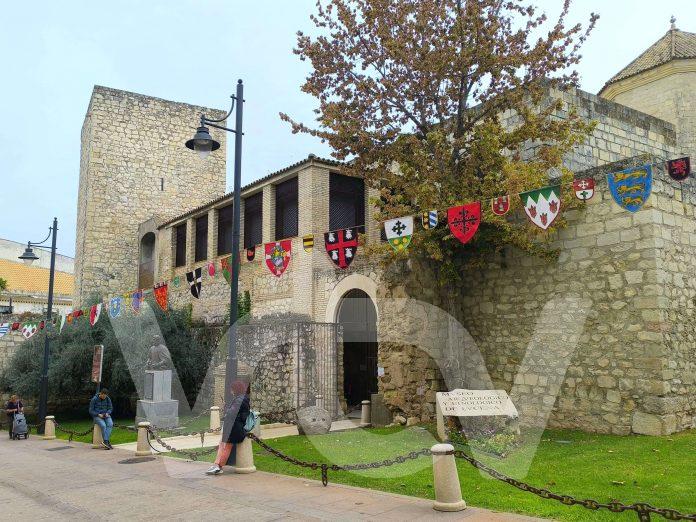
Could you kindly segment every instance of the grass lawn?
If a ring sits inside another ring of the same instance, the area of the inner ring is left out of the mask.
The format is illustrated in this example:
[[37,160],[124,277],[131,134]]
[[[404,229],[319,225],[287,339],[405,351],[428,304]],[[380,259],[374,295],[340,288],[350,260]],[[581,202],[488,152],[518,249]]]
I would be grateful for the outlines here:
[[[63,427],[78,432],[83,432],[89,429],[93,426],[93,422],[91,418],[87,417],[73,418],[68,418],[57,415],[57,421]],[[188,432],[206,429],[209,427],[209,415],[204,415],[196,420],[189,417],[180,417],[179,421],[179,425],[185,427],[184,431]],[[134,431],[114,428],[112,432],[111,441],[114,445],[123,443],[136,442],[138,434]],[[115,424],[120,425],[132,426],[136,423],[134,418],[114,418]],[[91,442],[92,437],[91,432],[87,435],[73,438],[73,440],[83,442]],[[56,429],[56,438],[68,440],[69,435]],[[168,432],[166,436],[171,436]]]
[[[547,430],[534,454],[534,447],[522,446],[505,459],[490,457],[481,459],[496,469],[538,487],[543,487],[555,492],[605,502],[616,500],[626,503],[646,502],[658,507],[668,507],[691,513],[696,512],[696,476],[693,471],[696,460],[696,430],[664,437],[596,435],[573,431]],[[311,437],[300,436],[272,439],[265,442],[291,456],[308,461],[343,464],[380,460],[432,445],[434,440],[426,429],[416,427],[356,430]],[[501,482],[483,476],[467,462],[458,460],[459,475],[464,498],[469,505],[563,520],[638,520],[635,513],[614,514],[606,511],[593,512],[580,507],[568,507],[552,500],[545,500]],[[433,499],[431,460],[428,456],[415,461],[363,472],[329,472],[329,481]],[[320,479],[320,472],[295,466],[280,460],[254,444],[255,464],[260,470],[315,479]],[[518,470],[530,454],[534,457],[528,474],[520,475]],[[201,460],[214,460],[213,454]]]

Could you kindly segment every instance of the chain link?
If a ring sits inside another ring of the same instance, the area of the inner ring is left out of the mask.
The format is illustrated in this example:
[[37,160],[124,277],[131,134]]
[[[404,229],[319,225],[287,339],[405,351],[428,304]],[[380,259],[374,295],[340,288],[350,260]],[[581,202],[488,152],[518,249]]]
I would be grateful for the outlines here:
[[696,514],[685,514],[673,509],[665,508],[657,508],[647,503],[624,504],[617,501],[602,503],[592,499],[578,499],[572,496],[554,493],[549,490],[533,486],[505,475],[488,466],[461,450],[454,451],[455,457],[466,461],[476,468],[497,479],[523,491],[529,492],[542,498],[556,500],[567,506],[578,505],[591,510],[606,509],[614,513],[619,513],[627,511],[635,511],[640,521],[649,521],[651,514],[659,515],[669,520],[687,520],[696,521]]
[[156,451],[161,452],[153,447],[150,441],[150,435],[154,438],[156,442],[166,449],[170,452],[178,453],[186,456],[191,460],[196,461],[199,457],[208,455],[217,452],[217,447],[215,446],[203,451],[194,451],[179,449],[172,446],[163,440],[152,426],[146,427],[148,440],[148,444]]
[[80,437],[85,436],[93,432],[93,426],[87,430],[83,432],[77,432],[71,429],[64,427],[58,423],[58,421],[54,419],[54,423],[56,430],[69,435],[68,439],[71,443],[74,437]]
[[344,465],[319,463],[303,461],[285,454],[269,445],[252,433],[246,435],[267,451],[280,459],[295,465],[315,470],[320,469],[322,482],[325,487],[328,483],[328,470],[335,471],[351,471],[375,469],[392,465],[404,463],[412,459],[416,459],[422,456],[428,456],[432,453],[429,448],[423,448],[418,450],[412,451],[407,454],[380,461],[365,463],[348,464]]

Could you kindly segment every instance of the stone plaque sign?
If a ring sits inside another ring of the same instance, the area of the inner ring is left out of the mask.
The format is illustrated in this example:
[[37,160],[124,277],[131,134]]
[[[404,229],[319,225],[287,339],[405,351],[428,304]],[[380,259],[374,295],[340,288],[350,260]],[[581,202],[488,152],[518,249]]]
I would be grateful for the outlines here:
[[442,441],[447,438],[444,426],[444,416],[462,417],[505,416],[512,418],[518,418],[518,412],[505,390],[476,390],[457,389],[447,392],[436,392],[436,410],[438,435]]

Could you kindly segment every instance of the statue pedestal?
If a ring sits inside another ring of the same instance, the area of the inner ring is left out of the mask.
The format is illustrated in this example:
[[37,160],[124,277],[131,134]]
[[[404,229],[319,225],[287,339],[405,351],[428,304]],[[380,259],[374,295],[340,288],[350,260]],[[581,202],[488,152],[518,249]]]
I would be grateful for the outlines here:
[[172,370],[146,370],[145,375],[144,399],[137,401],[136,423],[146,421],[157,427],[178,427],[178,401],[171,399]]

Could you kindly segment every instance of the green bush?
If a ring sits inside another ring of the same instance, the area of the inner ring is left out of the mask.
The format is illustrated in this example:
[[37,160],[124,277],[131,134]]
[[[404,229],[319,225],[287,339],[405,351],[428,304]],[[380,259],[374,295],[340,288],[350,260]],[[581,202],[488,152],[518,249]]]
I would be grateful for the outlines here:
[[[52,334],[49,368],[49,402],[65,406],[73,402],[86,403],[94,393],[95,384],[90,381],[93,345],[104,344],[104,357],[102,385],[108,388],[117,414],[132,414],[131,400],[136,394],[136,387],[131,376],[142,376],[153,334],[161,335],[167,346],[189,405],[193,406],[204,379],[215,347],[200,343],[192,336],[190,310],[163,310],[149,297],[142,306],[141,314],[134,314],[129,310],[124,310],[119,318],[110,319],[107,308],[103,307],[99,321],[92,328],[87,314],[66,325],[60,335]],[[46,329],[19,346],[0,378],[0,387],[26,398],[38,398],[40,377]]]

